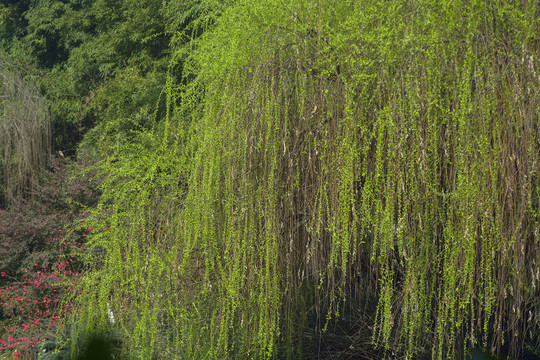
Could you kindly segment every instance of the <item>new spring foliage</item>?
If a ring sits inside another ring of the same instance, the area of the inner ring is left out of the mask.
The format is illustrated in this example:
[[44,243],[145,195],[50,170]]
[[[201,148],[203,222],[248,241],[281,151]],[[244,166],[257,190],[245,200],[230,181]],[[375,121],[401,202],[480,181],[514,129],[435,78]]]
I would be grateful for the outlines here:
[[517,356],[528,331],[538,336],[539,326],[539,149],[539,9],[536,2],[450,1],[263,1],[239,0],[217,6],[207,1],[198,24],[205,33],[181,49],[185,81],[175,87],[172,77],[165,89],[169,106],[162,130],[145,133],[102,168],[111,175],[105,184],[102,205],[93,219],[96,229],[112,226],[108,232],[94,236],[95,251],[103,255],[87,280],[83,301],[89,303],[86,320],[96,310],[106,319],[108,300],[115,306],[119,322],[129,329],[131,345],[145,359],[155,352],[179,358],[265,358],[301,355],[307,312],[315,308],[320,332],[345,304],[354,308],[364,294],[375,293],[378,298],[372,333],[372,344],[409,355],[430,353],[435,358],[453,357],[476,345],[499,351],[505,346]]

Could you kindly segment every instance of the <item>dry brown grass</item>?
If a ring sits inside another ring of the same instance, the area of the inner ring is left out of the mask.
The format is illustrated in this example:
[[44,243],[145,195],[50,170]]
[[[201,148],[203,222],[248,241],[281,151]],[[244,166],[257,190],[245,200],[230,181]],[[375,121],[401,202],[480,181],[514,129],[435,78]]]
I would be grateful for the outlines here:
[[0,57],[0,207],[5,207],[28,194],[32,185],[37,179],[39,171],[44,168],[49,158],[51,143],[51,119],[46,101],[41,97],[38,90],[32,83],[32,78],[23,78],[24,69],[10,63],[6,57]]

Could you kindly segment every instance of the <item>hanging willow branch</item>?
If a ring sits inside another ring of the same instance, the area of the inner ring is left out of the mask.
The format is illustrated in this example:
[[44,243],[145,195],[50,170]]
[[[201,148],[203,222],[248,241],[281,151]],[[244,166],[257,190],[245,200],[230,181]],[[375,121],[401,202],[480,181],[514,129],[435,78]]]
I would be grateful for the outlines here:
[[[161,337],[169,357],[254,358],[317,356],[318,341],[339,316],[356,316],[374,346],[405,357],[453,358],[463,356],[469,347],[484,347],[493,352],[519,355],[527,337],[539,335],[540,257],[538,230],[539,204],[539,82],[534,65],[540,53],[539,43],[525,34],[538,33],[538,4],[514,4],[498,12],[485,3],[373,1],[243,1],[236,1],[195,44],[189,62],[192,80],[176,98],[175,117],[168,118],[163,144],[182,144],[169,150],[162,147],[122,158],[126,165],[113,171],[127,180],[119,188],[108,182],[104,198],[112,204],[113,234],[95,241],[109,252],[105,263],[86,288],[85,299],[97,308],[109,301],[129,308],[117,317],[137,330],[132,341],[152,353]],[[364,333],[346,338],[357,339],[349,348],[366,345]],[[146,230],[149,226],[165,232],[158,242]],[[181,186],[167,179],[176,174],[186,180]],[[98,292],[99,303],[92,299],[98,282],[105,283]],[[373,313],[366,314],[374,297]]]

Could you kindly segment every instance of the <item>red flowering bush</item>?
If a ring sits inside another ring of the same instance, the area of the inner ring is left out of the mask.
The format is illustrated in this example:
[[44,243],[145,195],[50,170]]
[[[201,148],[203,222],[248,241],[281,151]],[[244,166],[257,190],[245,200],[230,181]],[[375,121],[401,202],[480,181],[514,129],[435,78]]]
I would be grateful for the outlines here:
[[68,165],[65,159],[53,159],[51,169],[41,175],[40,182],[34,185],[30,198],[21,200],[5,209],[0,209],[0,289],[0,359],[8,358],[19,359],[35,359],[40,344],[45,336],[55,331],[61,324],[63,316],[72,310],[69,305],[61,305],[64,295],[73,293],[77,281],[82,275],[82,264],[79,260],[88,229],[81,229],[74,232],[63,229],[66,224],[76,224],[81,217],[81,207],[92,206],[98,197],[90,180],[80,176],[70,179]]
[[[62,305],[62,297],[68,293],[75,291],[74,287],[77,281],[82,275],[78,265],[77,258],[82,251],[82,246],[76,242],[63,242],[58,250],[55,262],[51,262],[43,254],[34,260],[34,270],[26,274],[24,280],[11,282],[10,284],[0,288],[0,315],[3,319],[4,336],[0,337],[0,357],[10,356],[16,359],[30,359],[35,358],[38,349],[45,336],[56,331],[57,326],[63,326],[61,320],[68,312],[74,310],[68,305]],[[5,272],[1,272],[0,277],[9,279],[10,275]]]

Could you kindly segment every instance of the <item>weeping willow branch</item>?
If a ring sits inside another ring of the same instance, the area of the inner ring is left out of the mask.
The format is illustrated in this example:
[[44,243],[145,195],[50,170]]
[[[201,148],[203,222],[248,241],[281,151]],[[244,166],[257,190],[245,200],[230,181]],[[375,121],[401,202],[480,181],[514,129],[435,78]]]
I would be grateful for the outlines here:
[[[136,327],[135,343],[153,352],[159,337],[171,336],[166,346],[169,356],[188,357],[195,353],[208,358],[258,358],[314,356],[309,349],[325,333],[336,318],[370,308],[369,299],[376,298],[374,314],[356,316],[366,323],[372,346],[411,358],[426,355],[439,359],[461,357],[472,346],[517,356],[522,350],[526,334],[539,334],[538,302],[540,281],[537,269],[540,259],[538,230],[539,204],[539,82],[533,66],[540,53],[538,43],[524,35],[538,32],[536,4],[513,4],[500,13],[486,5],[453,2],[349,1],[242,1],[236,1],[194,45],[188,64],[197,76],[176,97],[161,144],[181,143],[168,152],[162,147],[151,148],[145,156],[124,156],[125,167],[113,170],[128,179],[104,194],[113,206],[114,233],[95,242],[109,251],[105,263],[87,287],[87,300],[106,316],[106,302],[132,306],[117,318]],[[159,243],[145,230],[151,225],[164,230]],[[178,174],[186,181],[181,186],[167,179]],[[96,295],[98,279],[108,284]],[[144,333],[150,341],[138,341]],[[154,196],[166,194],[159,203]]]

